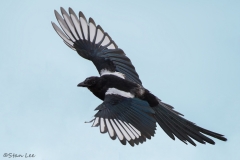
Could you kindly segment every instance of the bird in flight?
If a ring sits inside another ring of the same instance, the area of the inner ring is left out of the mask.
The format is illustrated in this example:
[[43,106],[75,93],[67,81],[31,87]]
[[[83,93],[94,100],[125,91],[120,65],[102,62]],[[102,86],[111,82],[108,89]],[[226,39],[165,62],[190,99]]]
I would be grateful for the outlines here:
[[53,27],[57,33],[63,40],[66,45],[77,52],[82,57],[93,62],[101,77],[93,76],[87,78],[76,86],[81,87],[86,87],[97,97],[103,101],[100,105],[96,108],[97,112],[91,122],[93,127],[99,127],[101,133],[108,133],[111,139],[115,140],[117,137],[124,146],[127,142],[132,146],[142,143],[154,136],[157,122],[169,137],[175,140],[175,136],[185,144],[189,143],[196,146],[195,140],[196,141],[203,144],[207,143],[212,144],[216,143],[210,138],[208,136],[216,138],[223,141],[228,141],[223,135],[203,128],[198,126],[194,123],[184,118],[182,114],[174,110],[172,106],[163,102],[149,91],[148,89],[144,88],[140,79],[131,61],[126,55],[123,50],[119,48],[109,35],[102,29],[100,25],[96,25],[92,17],[87,20],[81,11],[78,17],[70,7],[68,13],[61,7],[61,12],[62,16],[55,10],[55,16],[61,28],[61,30],[56,24],[52,22]]

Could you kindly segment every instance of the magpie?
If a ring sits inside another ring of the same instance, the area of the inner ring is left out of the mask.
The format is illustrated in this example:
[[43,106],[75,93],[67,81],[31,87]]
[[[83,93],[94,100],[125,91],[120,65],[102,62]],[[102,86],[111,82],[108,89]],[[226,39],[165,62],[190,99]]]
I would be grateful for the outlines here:
[[216,144],[209,136],[223,141],[227,141],[224,135],[208,130],[198,126],[194,123],[184,118],[182,114],[174,110],[172,106],[163,102],[149,91],[148,89],[144,88],[140,79],[131,61],[126,55],[123,50],[119,48],[109,35],[102,29],[100,25],[96,25],[93,19],[89,18],[88,22],[81,10],[78,17],[70,7],[68,14],[62,7],[60,8],[62,16],[55,10],[54,12],[61,29],[56,24],[52,22],[53,27],[57,33],[63,40],[66,45],[78,53],[82,57],[93,62],[101,77],[93,76],[89,77],[77,85],[79,87],[86,87],[97,97],[103,101],[100,105],[96,108],[97,112],[91,122],[93,127],[99,127],[101,133],[108,133],[111,139],[115,140],[117,137],[124,146],[127,142],[132,146],[137,145],[146,141],[146,139],[150,139],[154,136],[157,124],[161,127],[168,136],[174,140],[177,138],[186,144],[189,143],[196,147],[195,141],[203,144],[207,143],[212,144]]

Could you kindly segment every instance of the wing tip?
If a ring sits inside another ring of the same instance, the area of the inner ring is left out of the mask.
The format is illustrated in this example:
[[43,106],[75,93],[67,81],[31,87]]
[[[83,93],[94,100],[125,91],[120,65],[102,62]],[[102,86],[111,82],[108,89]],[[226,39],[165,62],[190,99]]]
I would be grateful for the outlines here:
[[94,20],[92,20],[94,19],[90,17],[89,19],[89,23],[92,23],[96,28],[96,24]]
[[86,18],[82,11],[79,11],[79,19],[81,17],[82,18],[87,22]]

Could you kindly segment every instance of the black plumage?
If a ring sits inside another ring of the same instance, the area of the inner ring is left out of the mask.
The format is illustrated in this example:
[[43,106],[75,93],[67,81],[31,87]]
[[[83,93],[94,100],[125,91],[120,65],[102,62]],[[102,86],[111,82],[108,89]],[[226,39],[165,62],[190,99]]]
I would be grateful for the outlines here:
[[125,145],[127,141],[131,145],[142,143],[154,136],[156,128],[156,123],[158,123],[168,136],[174,140],[175,137],[187,144],[188,142],[196,147],[194,140],[204,144],[205,143],[215,144],[215,142],[206,135],[216,138],[223,141],[228,140],[222,135],[202,128],[187,120],[182,117],[182,114],[174,110],[172,106],[164,103],[149,91],[143,87],[138,75],[130,60],[120,48],[115,43],[107,33],[98,25],[97,26],[92,18],[87,21],[82,12],[79,12],[79,17],[77,17],[73,10],[69,7],[69,15],[62,7],[61,9],[62,17],[56,10],[55,13],[56,17],[62,29],[62,31],[55,23],[51,22],[55,30],[63,40],[66,45],[77,52],[80,56],[93,62],[101,76],[99,77],[90,77],[77,85],[80,87],[86,87],[97,97],[104,101],[95,109],[98,110],[93,121],[93,126],[100,128],[100,132],[104,133],[108,132],[111,139],[115,139],[118,137],[121,143]]

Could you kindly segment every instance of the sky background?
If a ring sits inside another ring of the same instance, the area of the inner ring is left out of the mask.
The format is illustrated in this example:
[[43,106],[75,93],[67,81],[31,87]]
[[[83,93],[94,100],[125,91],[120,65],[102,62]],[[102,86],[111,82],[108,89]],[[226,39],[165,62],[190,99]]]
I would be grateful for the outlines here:
[[[150,0],[146,1],[134,1],[124,0],[120,1],[66,0],[45,1],[41,0],[9,0],[0,2],[0,13],[1,17],[0,30],[0,135],[0,159],[10,159],[2,157],[4,153],[27,154],[33,154],[37,156],[32,160],[66,160],[81,159],[88,160],[92,159],[105,160],[130,160],[134,159],[145,160],[161,159],[166,160],[180,159],[189,160],[236,160],[240,159],[240,20],[240,0],[223,0],[193,1],[189,0],[173,1]],[[84,122],[92,119],[95,113],[94,109],[101,103],[91,92],[84,88],[78,88],[77,84],[90,76],[98,75],[97,71],[92,63],[82,58],[72,50],[67,47],[52,28],[51,21],[56,22],[54,9],[60,11],[60,7],[72,7],[75,12],[82,11],[88,20],[90,16],[109,34],[119,47],[123,49],[127,55],[132,61],[145,87],[165,102],[174,106],[176,110],[184,114],[186,118],[207,129],[223,134],[229,139],[226,143],[216,139],[216,145],[205,145],[199,144],[195,147],[183,143],[178,140],[173,141],[158,127],[155,136],[143,144],[133,147],[129,145],[123,146],[118,140],[112,141],[107,134],[101,134],[98,128],[94,128]],[[14,158],[19,160],[26,158]]]

